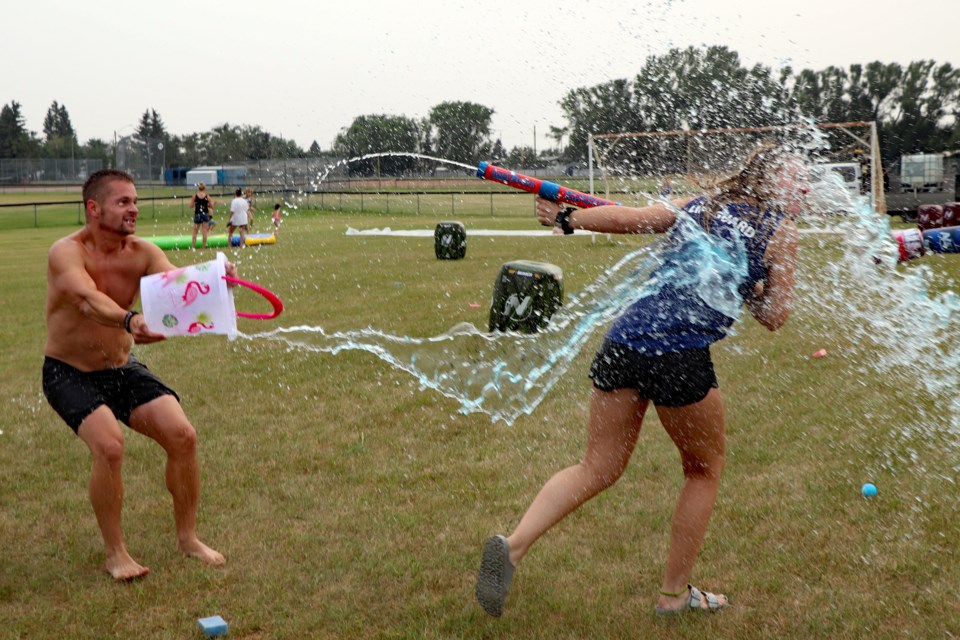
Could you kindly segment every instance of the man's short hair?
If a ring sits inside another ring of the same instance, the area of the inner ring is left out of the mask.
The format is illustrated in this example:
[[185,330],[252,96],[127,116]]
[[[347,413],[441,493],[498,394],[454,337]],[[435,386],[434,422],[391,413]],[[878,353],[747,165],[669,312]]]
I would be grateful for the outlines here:
[[238,198],[239,197],[243,195],[243,193],[242,189],[238,187],[235,192],[235,194]]
[[88,177],[83,186],[82,192],[82,196],[84,203],[91,199],[99,202],[102,197],[105,186],[110,182],[114,180],[125,181],[133,184],[134,181],[131,175],[123,171],[115,169],[103,169],[95,172]]

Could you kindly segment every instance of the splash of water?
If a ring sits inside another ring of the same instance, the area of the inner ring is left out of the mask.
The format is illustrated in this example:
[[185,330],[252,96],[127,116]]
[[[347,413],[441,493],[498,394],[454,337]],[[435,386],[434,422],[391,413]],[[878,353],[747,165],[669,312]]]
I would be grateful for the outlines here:
[[[836,344],[839,335],[858,347],[833,360],[852,379],[867,381],[885,380],[890,385],[915,390],[908,401],[917,418],[899,432],[930,435],[945,425],[954,432],[960,431],[960,400],[954,392],[960,382],[960,336],[954,337],[960,299],[951,292],[935,295],[928,293],[941,275],[924,265],[898,266],[887,216],[876,214],[863,197],[854,197],[830,173],[811,193],[815,211],[804,223],[825,249],[838,245],[837,258],[824,263],[801,250],[793,324],[801,324],[805,339]],[[737,270],[736,251],[710,244],[707,236],[684,221],[677,236],[629,254],[560,310],[541,334],[487,334],[470,325],[460,325],[439,336],[423,338],[393,336],[371,328],[328,334],[320,327],[290,327],[249,337],[283,342],[290,347],[328,353],[363,349],[414,375],[421,384],[457,400],[465,413],[480,411],[511,424],[518,416],[531,413],[579,352],[593,331],[634,301],[656,292],[666,276],[696,283],[705,301],[733,317],[739,316],[740,298],[731,290],[713,286]],[[445,163],[472,171],[472,166],[420,154],[391,152],[364,155],[329,166],[321,181],[338,166],[359,160],[398,155]],[[795,144],[800,152],[813,153],[825,146],[820,132],[810,128]],[[850,416],[851,424],[862,417]]]
[[[851,352],[843,361],[855,379],[882,381],[891,388],[911,389],[914,396],[913,409],[917,419],[904,430],[909,431],[946,427],[955,431],[960,430],[960,401],[955,392],[960,380],[960,340],[953,329],[960,315],[960,298],[940,281],[944,277],[932,269],[929,263],[898,265],[897,246],[892,240],[889,218],[875,213],[863,197],[851,196],[839,181],[819,184],[820,192],[817,197],[835,211],[846,212],[842,217],[813,219],[814,224],[829,225],[830,237],[839,239],[840,250],[835,259],[805,267],[802,251],[797,286],[797,315],[801,323],[813,316],[830,317],[834,324],[825,330],[834,334],[817,336],[808,328],[808,337],[834,341],[839,334],[864,357]],[[930,404],[938,408],[939,415],[927,415]],[[945,256],[930,256],[924,260],[951,259]],[[931,294],[935,286],[945,289],[943,293]]]
[[472,172],[476,170],[477,166],[412,152],[392,152],[384,152],[372,153],[341,160],[331,165],[328,165],[319,176],[313,188],[318,188],[328,177],[332,172],[341,167],[348,166],[353,163],[375,159],[391,157],[404,157],[450,165]]
[[684,213],[678,211],[678,221],[669,236],[627,255],[555,313],[546,328],[537,334],[485,333],[467,322],[432,338],[401,337],[370,329],[328,333],[320,327],[296,326],[248,336],[252,339],[278,340],[288,347],[334,354],[347,349],[370,352],[395,367],[413,374],[423,388],[430,388],[458,401],[462,413],[483,412],[510,425],[520,416],[531,413],[568,368],[596,328],[609,322],[615,315],[638,299],[657,294],[665,284],[694,287],[707,305],[735,319],[740,315],[741,299],[737,289],[747,276],[747,254],[740,240],[728,241],[708,235]]

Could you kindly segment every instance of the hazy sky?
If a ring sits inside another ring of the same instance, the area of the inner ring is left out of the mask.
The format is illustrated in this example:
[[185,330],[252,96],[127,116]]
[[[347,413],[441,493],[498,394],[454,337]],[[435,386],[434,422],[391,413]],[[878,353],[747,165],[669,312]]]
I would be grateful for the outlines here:
[[138,2],[134,0],[34,0],[11,3],[0,26],[0,104],[19,101],[29,129],[41,133],[43,118],[53,100],[65,105],[81,141],[129,134],[146,108],[156,109],[171,134],[205,131],[221,123],[256,125],[308,147],[314,139],[327,150],[338,132],[359,115],[383,113],[421,119],[438,103],[449,100],[477,102],[495,110],[492,132],[508,147],[536,142],[538,148],[554,145],[546,136],[549,126],[565,124],[557,103],[569,89],[597,84],[615,78],[632,78],[651,54],[663,54],[672,47],[723,44],[740,53],[745,63],[818,69],[874,61],[906,63],[923,58],[960,65],[960,0],[875,0],[864,2],[835,0],[587,0],[580,2],[529,0],[494,2],[443,0],[325,2],[314,0],[263,0]]

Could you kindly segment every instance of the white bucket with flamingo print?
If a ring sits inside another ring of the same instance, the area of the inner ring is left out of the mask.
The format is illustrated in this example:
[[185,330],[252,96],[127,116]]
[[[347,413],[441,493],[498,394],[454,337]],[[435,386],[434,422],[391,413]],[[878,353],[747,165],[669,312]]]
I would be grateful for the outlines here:
[[[215,334],[228,335],[231,339],[237,336],[237,316],[258,319],[275,318],[283,309],[282,303],[275,295],[257,285],[227,276],[226,271],[227,258],[223,253],[218,253],[215,260],[148,276],[141,278],[140,291],[144,316],[147,326],[153,331],[169,336]],[[252,289],[267,298],[273,306],[273,314],[258,314],[236,313],[233,292],[227,285],[229,281]]]

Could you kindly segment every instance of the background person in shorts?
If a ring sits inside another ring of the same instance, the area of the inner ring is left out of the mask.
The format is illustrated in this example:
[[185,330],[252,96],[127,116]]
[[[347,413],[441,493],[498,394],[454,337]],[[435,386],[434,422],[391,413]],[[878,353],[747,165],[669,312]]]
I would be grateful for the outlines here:
[[[724,406],[709,354],[709,345],[723,337],[734,320],[705,304],[694,286],[666,283],[659,291],[632,304],[612,325],[590,369],[593,386],[589,415],[587,448],[583,461],[557,473],[544,485],[510,536],[491,536],[484,545],[476,587],[477,600],[488,614],[500,617],[514,569],[537,539],[572,511],[616,482],[626,468],[638,438],[645,413],[652,401],[662,424],[679,451],[685,480],[672,519],[669,551],[655,612],[663,615],[694,611],[715,611],[728,605],[727,597],[701,591],[688,583],[714,506],[725,461],[725,427]],[[739,287],[740,296],[754,317],[773,332],[788,319],[792,302],[798,231],[792,219],[798,212],[806,191],[806,174],[800,159],[770,145],[756,149],[738,174],[708,187],[706,195],[638,208],[612,206],[563,210],[558,204],[538,198],[536,208],[541,223],[604,233],[664,233],[674,227],[679,207],[710,236],[743,242],[748,258],[749,276]]]
[[[224,564],[224,556],[197,539],[196,522],[199,494],[199,471],[196,451],[197,433],[183,412],[177,396],[130,353],[133,344],[149,344],[165,338],[149,329],[142,315],[130,310],[139,295],[140,277],[174,269],[160,248],[134,235],[138,216],[137,191],[130,176],[120,171],[106,170],[92,174],[83,187],[86,222],[83,228],[54,243],[49,252],[46,312],[47,338],[44,350],[43,389],[49,403],[88,447],[93,457],[88,491],[104,543],[107,571],[117,580],[130,580],[150,572],[129,555],[121,528],[121,512],[124,492],[121,471],[125,436],[117,420],[157,442],[167,453],[166,486],[172,495],[177,542],[181,552],[212,565]],[[226,271],[237,274],[232,263]]]
[[249,219],[250,207],[249,201],[244,198],[242,189],[237,188],[235,192],[235,196],[231,203],[230,208],[231,214],[228,229],[228,246],[232,246],[232,239],[234,230],[239,228],[240,244],[241,249],[246,247],[246,232]]
[[202,248],[206,248],[208,235],[212,218],[212,211],[216,202],[206,193],[205,183],[201,182],[197,184],[197,192],[192,196],[190,205],[194,210],[194,224],[192,238],[192,248],[196,249],[196,242],[198,230],[202,228]]

